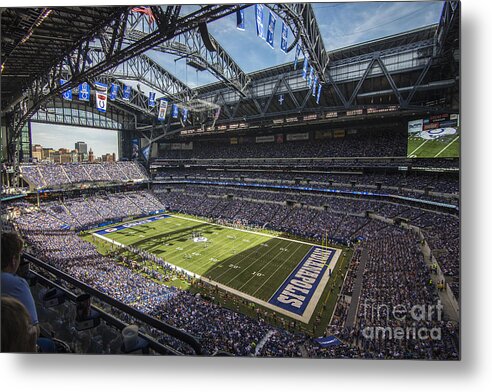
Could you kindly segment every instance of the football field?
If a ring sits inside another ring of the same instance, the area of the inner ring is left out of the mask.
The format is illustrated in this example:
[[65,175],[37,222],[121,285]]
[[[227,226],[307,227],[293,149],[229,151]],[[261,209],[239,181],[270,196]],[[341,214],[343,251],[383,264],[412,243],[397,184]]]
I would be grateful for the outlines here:
[[306,242],[284,238],[261,232],[257,232],[215,224],[191,217],[166,214],[93,231],[92,235],[99,240],[103,240],[117,246],[132,246],[146,251],[155,255],[167,263],[233,294],[305,323],[309,321],[342,253],[341,249],[330,247],[324,247]]
[[436,158],[459,157],[460,145],[459,141],[460,137],[459,135],[453,135],[449,136],[445,136],[434,140],[430,139],[426,139],[416,136],[411,136],[408,138],[407,157],[412,158]]

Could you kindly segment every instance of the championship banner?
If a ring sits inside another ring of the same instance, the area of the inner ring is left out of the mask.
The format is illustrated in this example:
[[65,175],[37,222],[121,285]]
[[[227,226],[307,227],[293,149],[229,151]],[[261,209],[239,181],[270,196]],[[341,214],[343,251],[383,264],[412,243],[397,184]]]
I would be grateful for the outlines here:
[[297,68],[298,59],[301,52],[301,47],[299,43],[296,48],[294,63],[294,70],[298,69]]
[[117,84],[112,83],[111,86],[110,93],[110,97],[109,95],[110,100],[114,101],[116,100],[119,87]]
[[318,89],[316,99],[316,103],[319,104],[320,96],[322,87],[321,82],[318,86]]
[[284,22],[282,22],[282,26],[281,43],[280,47],[281,49],[284,53],[287,53],[288,41],[287,43],[288,33],[288,29]]
[[179,114],[179,107],[175,104],[173,104],[172,107],[172,118],[177,119]]
[[307,77],[308,65],[308,59],[307,54],[304,59],[303,67],[302,72],[302,77],[305,81]]
[[131,94],[131,86],[125,85],[123,89],[123,100],[128,101],[130,100]]
[[318,76],[316,75],[315,74],[313,83],[312,88],[312,96],[315,97],[316,95],[317,88],[318,84]]
[[161,99],[160,102],[159,107],[158,120],[159,120],[163,121],[165,118],[168,105],[168,101],[165,99]]
[[245,30],[245,22],[244,9],[241,9],[236,12],[237,25],[237,29],[243,31]]
[[274,36],[275,30],[276,18],[274,14],[270,11],[269,14],[269,18],[267,34],[266,41],[273,50],[274,47]]
[[155,107],[156,103],[155,99],[156,93],[154,92],[149,92],[148,106],[151,107]]
[[311,64],[310,69],[310,70],[308,78],[308,87],[312,88],[311,87],[313,82],[314,76],[314,68]]
[[263,23],[263,8],[264,8],[262,4],[257,4],[255,5],[256,17],[256,24],[257,36],[263,39],[265,39],[265,35]]
[[79,85],[79,94],[78,96],[79,100],[89,102],[90,100],[90,85],[86,82],[84,82]]
[[95,83],[96,91],[96,106],[97,110],[102,112],[106,112],[107,108],[107,84],[106,84],[98,82]]
[[[62,98],[65,100],[72,101],[72,89],[70,89],[62,93]],[[61,79],[60,80],[60,85],[62,86],[67,83],[67,80]]]

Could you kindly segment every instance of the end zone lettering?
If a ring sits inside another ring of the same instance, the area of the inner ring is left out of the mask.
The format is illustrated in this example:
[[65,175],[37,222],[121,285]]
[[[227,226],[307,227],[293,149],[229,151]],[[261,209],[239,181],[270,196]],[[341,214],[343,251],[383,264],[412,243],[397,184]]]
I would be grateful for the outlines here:
[[296,268],[270,299],[269,303],[288,311],[302,316],[330,263],[335,253],[335,249],[324,249],[320,247],[313,247],[306,255]]
[[149,223],[169,217],[171,216],[167,215],[161,215],[159,216],[153,216],[143,220],[132,222],[117,226],[101,230],[95,232],[96,234],[103,235],[111,233],[128,228]]

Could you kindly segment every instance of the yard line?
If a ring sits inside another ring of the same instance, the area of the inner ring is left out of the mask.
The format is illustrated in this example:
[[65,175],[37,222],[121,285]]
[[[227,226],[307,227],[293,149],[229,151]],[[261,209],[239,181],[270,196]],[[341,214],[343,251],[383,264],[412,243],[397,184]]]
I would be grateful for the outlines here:
[[[281,264],[279,266],[270,276],[262,285],[258,287],[254,293],[251,295],[255,296],[258,291],[275,275],[280,268],[284,266],[285,265]],[[306,253],[294,267],[292,271],[294,271],[296,267],[300,264],[299,263],[303,261],[306,256],[314,247],[311,248],[310,247]],[[277,287],[281,287],[281,286],[285,281],[284,279],[284,281],[284,282]],[[286,279],[290,276],[289,274]]]
[[454,143],[457,139],[459,139],[460,136],[459,135],[448,144],[440,151],[434,156],[434,158],[438,157],[438,156]]
[[423,145],[427,143],[430,140],[426,140],[413,151],[409,154],[407,155],[412,155],[418,150],[423,147]]
[[[275,270],[274,275],[278,270],[279,268],[285,266],[285,264],[301,247],[302,245],[301,243],[285,260],[284,263],[280,263],[280,266]],[[272,259],[257,272],[260,272],[269,265],[275,260],[276,260],[276,256]],[[249,280],[242,285],[239,289],[240,290],[252,279],[256,276],[253,275]],[[253,297],[255,295],[258,290],[258,289],[253,293]],[[273,275],[272,273],[269,278],[266,280],[269,280]],[[310,248],[308,251],[309,252]],[[261,287],[264,285],[260,286]]]

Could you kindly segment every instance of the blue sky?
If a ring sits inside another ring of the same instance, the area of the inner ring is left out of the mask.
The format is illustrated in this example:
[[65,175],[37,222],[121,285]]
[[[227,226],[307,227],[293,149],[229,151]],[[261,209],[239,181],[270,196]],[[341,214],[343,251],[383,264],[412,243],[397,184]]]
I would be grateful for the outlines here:
[[[438,22],[443,5],[441,1],[390,2],[376,2],[322,3],[312,3],[325,47],[329,51],[399,33]],[[245,31],[237,30],[235,13],[208,24],[209,33],[215,37],[220,44],[239,65],[247,73],[293,61],[294,57],[294,50],[287,54],[280,50],[281,21],[278,17],[275,29],[275,41],[273,50],[264,40],[256,36],[255,7],[253,5],[245,9]],[[55,148],[66,147],[65,140],[69,135],[76,135],[78,139],[86,141],[92,146],[96,154],[117,151],[117,143],[116,132],[75,128],[71,127],[51,126],[49,133],[45,126],[33,125],[33,141],[37,143]],[[186,65],[185,59],[178,59],[174,56],[151,50],[145,53],[156,61],[172,74],[192,88],[218,81],[209,71],[198,72],[193,68]],[[181,15],[185,15],[199,7],[195,5],[183,5]],[[267,24],[269,10],[265,9],[264,25]],[[140,84],[143,92],[151,91],[150,87]],[[292,43],[293,37],[289,30],[288,43]],[[69,146],[73,145],[75,141],[70,140]]]

